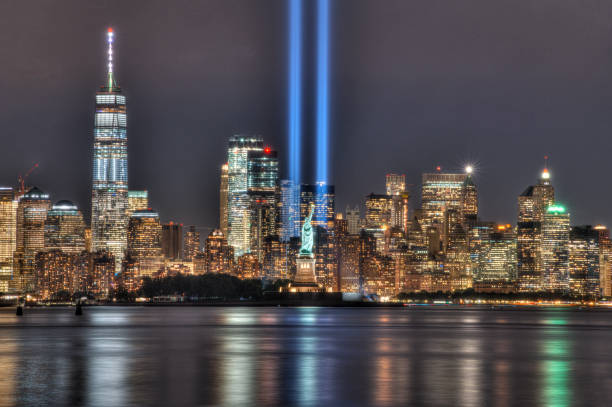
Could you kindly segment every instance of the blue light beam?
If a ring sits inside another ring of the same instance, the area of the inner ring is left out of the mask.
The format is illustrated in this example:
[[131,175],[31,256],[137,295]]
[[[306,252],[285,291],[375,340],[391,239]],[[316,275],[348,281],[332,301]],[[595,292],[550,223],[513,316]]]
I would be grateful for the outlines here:
[[329,124],[329,7],[329,0],[318,0],[317,7],[317,99],[316,133],[317,143],[317,157],[316,176],[317,182],[328,183],[328,156],[329,142],[328,138]]
[[302,86],[301,88],[302,77],[302,0],[290,0],[288,9],[289,17],[289,40],[288,44],[289,68],[289,83],[288,90],[289,112],[288,128],[289,148],[289,178],[295,185],[299,185],[300,181],[301,163],[301,141],[302,119]]

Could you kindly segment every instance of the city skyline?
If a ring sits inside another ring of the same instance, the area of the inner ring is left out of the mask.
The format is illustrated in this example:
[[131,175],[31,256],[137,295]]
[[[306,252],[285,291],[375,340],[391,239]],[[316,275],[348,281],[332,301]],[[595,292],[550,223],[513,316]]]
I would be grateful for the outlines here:
[[[167,49],[171,42],[155,32],[145,37],[119,16],[94,18],[111,20],[83,29],[85,45],[76,41],[69,50],[56,48],[37,54],[37,46],[25,46],[6,67],[8,72],[22,68],[29,61],[39,61],[30,70],[16,75],[16,79],[29,79],[14,103],[6,106],[3,118],[8,129],[4,137],[15,144],[15,154],[1,163],[2,185],[14,185],[18,174],[23,174],[35,161],[41,165],[30,177],[29,183],[49,192],[53,202],[63,199],[74,201],[89,219],[88,201],[91,170],[91,144],[92,89],[101,83],[106,66],[100,62],[105,53],[104,43],[99,40],[107,25],[111,25],[122,35],[117,50],[120,61],[117,67],[117,74],[130,101],[130,180],[133,188],[149,190],[153,205],[165,221],[171,220],[213,228],[218,227],[218,192],[219,174],[228,138],[237,133],[260,134],[278,151],[283,175],[286,179],[286,93],[287,66],[282,50],[286,48],[285,37],[269,42],[246,38],[246,32],[240,32],[244,46],[251,52],[224,50],[226,58],[267,56],[265,65],[274,66],[274,75],[257,73],[257,77],[276,91],[261,91],[247,85],[243,90],[232,86],[224,101],[235,103],[246,89],[254,96],[267,98],[255,109],[258,113],[240,113],[227,118],[224,131],[210,131],[193,125],[204,110],[209,121],[215,122],[225,115],[220,109],[189,110],[177,116],[174,110],[160,114],[157,97],[184,107],[185,97],[165,93],[171,87],[184,88],[178,76],[171,81],[169,76],[155,77],[161,60],[147,66],[152,72],[137,76],[139,58],[153,57],[157,46]],[[367,69],[353,67],[353,72],[342,58],[354,51],[337,26],[355,24],[363,10],[379,13],[368,4],[356,2],[350,8],[344,2],[335,2],[330,14],[332,30],[331,99],[332,184],[336,186],[337,209],[358,204],[363,208],[366,194],[384,192],[384,174],[391,172],[406,174],[406,184],[413,184],[411,208],[417,207],[419,175],[442,165],[444,171],[461,170],[466,163],[474,162],[476,166],[475,178],[479,188],[482,218],[511,223],[516,219],[516,197],[526,185],[534,182],[543,166],[543,155],[549,155],[552,178],[560,198],[572,214],[572,224],[610,224],[611,215],[606,207],[608,190],[598,187],[607,172],[605,160],[598,158],[607,148],[604,140],[595,140],[597,132],[585,135],[587,120],[581,120],[582,128],[562,126],[569,118],[554,109],[533,109],[533,116],[550,116],[544,121],[531,119],[531,126],[524,125],[518,110],[510,114],[531,137],[499,127],[490,127],[488,133],[503,133],[516,139],[520,155],[509,146],[506,137],[496,136],[483,143],[474,142],[481,136],[458,136],[487,118],[480,113],[488,111],[480,104],[469,105],[477,108],[465,128],[450,129],[440,136],[439,127],[454,123],[453,109],[439,110],[444,114],[422,132],[430,137],[411,136],[414,132],[413,124],[401,131],[401,138],[378,134],[377,125],[383,133],[388,125],[379,115],[382,106],[398,109],[388,104],[374,105],[380,94],[365,99],[363,93],[370,83]],[[59,110],[46,103],[47,110],[41,113],[33,95],[49,86],[49,74],[54,86],[61,86],[57,93],[69,88],[70,102]],[[264,13],[248,13],[247,27],[252,28],[265,21],[273,22],[263,36],[286,32],[282,2],[276,2],[269,9],[280,10],[273,17]],[[346,113],[345,108],[355,108],[356,101],[347,103],[342,89],[346,86],[341,72],[353,78],[358,98],[371,107],[369,113],[358,119]],[[205,50],[201,50],[184,36],[185,43],[178,42],[180,32],[172,35],[181,52],[197,61],[215,62]],[[310,117],[314,97],[312,93],[314,72],[310,72],[315,58],[309,58],[305,64],[304,90],[307,94],[305,116]],[[555,124],[565,134],[569,129],[580,130],[580,144],[547,130],[534,139],[534,132],[539,126]],[[302,159],[307,162],[314,155],[309,151],[316,142],[306,124],[304,134],[307,144]],[[172,66],[174,74],[193,72],[195,65],[189,58]],[[352,138],[347,138],[346,127],[366,124],[372,135],[365,138],[361,130]],[[30,112],[25,101],[33,103],[33,114],[42,119],[53,112],[52,120],[30,123],[24,116]],[[226,11],[229,19],[241,18],[236,7],[217,5],[216,12]],[[424,99],[419,107],[407,109],[409,113],[440,106],[440,100],[431,102]],[[605,49],[606,43],[578,37],[574,40],[592,44],[589,52]],[[315,26],[314,11],[307,7],[303,23],[309,31]],[[595,123],[604,134],[612,128],[612,124],[602,117]],[[354,173],[365,161],[369,168],[355,185]],[[537,45],[562,46],[560,41],[547,42],[536,34]],[[179,207],[171,197],[177,193],[186,193]],[[313,49],[313,34],[305,43],[307,56]],[[161,119],[162,127],[151,127],[150,116]],[[588,145],[589,156],[578,166],[574,165],[577,157],[584,156]],[[423,61],[401,64],[404,68],[427,65]],[[212,85],[211,76],[202,76],[202,85]],[[465,94],[475,94],[483,88],[465,88]],[[11,129],[20,117],[19,137]],[[602,106],[586,102],[581,104],[587,110]],[[12,84],[7,84],[8,99],[14,99]],[[79,79],[65,87],[64,76]],[[392,58],[384,46],[377,55]],[[238,69],[234,74],[243,80],[246,71]],[[77,100],[81,101],[77,109],[65,108]],[[564,17],[569,17],[569,9],[556,10]],[[397,2],[399,15],[406,16],[405,9]],[[120,8],[110,7],[104,10],[113,15]],[[149,13],[160,12],[160,6],[151,6]],[[584,27],[572,20],[574,29],[580,31]],[[456,76],[456,67],[443,72]],[[72,34],[60,27],[58,35]],[[598,96],[599,103],[608,96],[605,92]],[[146,45],[144,50],[134,49],[135,44]],[[443,93],[450,91],[439,85],[436,90]],[[223,42],[218,38],[210,41],[219,46]],[[507,73],[510,77],[519,73],[510,69]],[[167,146],[168,138],[175,138],[176,142]],[[499,144],[499,148],[491,152],[491,144]],[[383,57],[382,71],[389,68]],[[559,80],[558,87],[571,85]],[[599,65],[588,72],[599,73]],[[372,38],[361,36],[368,45]],[[201,13],[206,16],[210,9],[201,9]],[[193,170],[194,162],[204,163]],[[395,22],[387,13],[381,16]],[[595,76],[605,84],[611,81]],[[305,169],[304,174],[313,173],[313,169]],[[264,63],[254,67],[264,70]],[[50,69],[39,69],[48,63]],[[153,110],[144,113],[143,106]],[[85,83],[83,77],[94,78]],[[596,197],[584,201],[583,196]],[[440,71],[444,64],[435,64]],[[41,17],[35,13],[33,21]],[[77,62],[75,55],[83,55]],[[64,181],[73,177],[75,182]],[[421,119],[412,117],[422,125]]]

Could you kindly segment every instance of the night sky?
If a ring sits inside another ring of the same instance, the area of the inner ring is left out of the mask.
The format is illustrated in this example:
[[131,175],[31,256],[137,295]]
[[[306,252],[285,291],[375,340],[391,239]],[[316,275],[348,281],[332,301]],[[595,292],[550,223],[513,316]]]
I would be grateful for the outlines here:
[[[467,0],[463,1],[339,0],[331,2],[331,167],[337,195],[337,209],[344,211],[346,204],[362,204],[365,194],[384,191],[384,175],[389,172],[405,172],[417,204],[421,174],[438,166],[456,171],[468,163],[475,163],[482,219],[515,223],[517,195],[537,180],[546,154],[558,200],[570,209],[573,224],[602,223],[612,226],[612,189],[610,185],[612,136],[612,3],[608,0]],[[29,182],[52,194],[52,200],[73,199],[89,217],[92,159],[94,94],[105,81],[105,33],[108,25],[115,29],[115,73],[128,101],[129,189],[148,189],[153,208],[159,211],[163,220],[214,228],[218,223],[219,166],[225,161],[227,137],[236,133],[259,134],[285,158],[286,145],[287,80],[286,5],[283,0],[147,1],[26,1],[0,2],[0,70],[0,116],[2,144],[0,184],[10,185],[35,162],[41,163]],[[305,145],[314,137],[312,115],[315,35],[311,27],[305,34],[304,76]],[[305,0],[305,26],[314,26],[314,1]],[[305,181],[312,181],[310,166],[304,165]],[[314,154],[304,145],[304,161],[311,160]]]

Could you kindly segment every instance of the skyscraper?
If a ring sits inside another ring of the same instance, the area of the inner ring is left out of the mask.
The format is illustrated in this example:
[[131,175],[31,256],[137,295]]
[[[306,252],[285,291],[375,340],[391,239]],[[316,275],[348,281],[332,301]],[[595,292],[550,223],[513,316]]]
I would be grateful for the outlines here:
[[228,178],[228,164],[226,163],[221,166],[220,192],[220,221],[219,225],[221,230],[225,236],[227,236],[228,230]]
[[406,233],[408,228],[409,214],[408,208],[409,194],[406,188],[405,175],[393,174],[386,174],[386,194],[391,197],[392,204],[391,202],[390,226],[401,228],[404,233]]
[[[600,270],[605,270],[605,266],[602,266],[602,260],[605,261],[605,257],[601,256],[600,241],[600,229],[594,228],[589,225],[573,227],[570,232],[569,249],[569,274],[570,292],[575,295],[596,298],[600,296]],[[604,245],[607,243],[605,239],[601,239]]]
[[346,217],[348,232],[350,234],[355,235],[359,234],[361,227],[360,210],[358,205],[351,209],[348,205],[346,208]]
[[464,192],[464,185],[467,178],[467,174],[444,173],[438,172],[436,173],[425,173],[422,177],[422,218],[421,216],[422,227],[426,230],[430,227],[435,227],[442,236],[445,213],[445,210],[454,209],[462,212],[462,207]]
[[602,225],[598,225],[593,228],[597,233],[598,244],[599,248],[599,262],[600,266],[599,271],[600,283],[599,281],[601,295],[605,297],[612,296],[612,243],[610,239],[610,234],[608,228]]
[[148,191],[144,190],[128,190],[128,216],[137,211],[143,210],[147,210],[149,207]]
[[237,135],[231,137],[229,141],[228,154],[228,244],[234,248],[235,256],[238,257],[245,253],[250,251],[250,238],[251,226],[250,213],[251,209],[250,204],[250,198],[248,194],[248,157],[250,151],[260,152],[263,151],[263,141],[261,137],[255,136],[249,136]]
[[[502,290],[516,280],[516,235],[511,225],[497,225],[493,228],[486,227],[482,224],[472,228],[472,233],[478,233],[472,243],[474,250],[471,254],[473,261],[473,276],[476,287],[482,290]],[[480,236],[481,231],[484,235]]]
[[188,261],[192,261],[200,252],[200,233],[197,231],[195,226],[191,225],[188,230],[185,234],[184,243],[184,251],[183,258]]
[[478,198],[477,189],[471,175],[471,167],[468,167],[467,175],[463,185],[461,209],[463,221],[466,225],[473,225],[476,223],[478,216]]
[[217,229],[210,233],[205,242],[205,248],[204,253],[206,264],[206,273],[231,273],[233,268],[234,255],[232,247],[228,245],[228,243],[220,229]]
[[518,198],[517,245],[517,269],[520,291],[537,291],[541,289],[542,277],[542,223],[545,211],[554,201],[554,189],[550,182],[550,174],[547,168],[544,168],[538,184],[527,188]]
[[108,82],[96,94],[96,105],[94,129],[92,208],[92,251],[107,250],[112,253],[116,262],[116,271],[120,270],[121,264],[127,244],[128,204],[128,179],[127,124],[126,101],[125,96],[121,94],[121,88],[116,84],[113,72],[113,46],[114,32],[109,28],[107,36],[108,46]]
[[265,238],[277,235],[277,229],[278,219],[277,215],[278,205],[279,169],[277,152],[270,149],[270,147],[266,147],[261,151],[248,151],[248,158],[247,166],[248,174],[248,194],[250,202],[250,221],[251,225],[250,234],[250,249],[256,256],[259,263],[263,262],[263,243]]
[[162,249],[162,253],[165,258],[171,260],[180,260],[182,256],[183,234],[182,224],[171,222],[167,224],[162,224],[162,231],[161,239]]
[[45,250],[60,250],[65,253],[78,254],[85,250],[85,225],[82,214],[78,209],[76,205],[67,200],[63,200],[56,203],[47,213],[44,229],[44,246]]
[[371,193],[366,198],[366,212],[365,216],[366,220],[366,226],[369,228],[385,228],[390,226],[392,215],[392,196],[388,195],[383,195]]
[[9,187],[0,187],[0,292],[7,292],[9,289],[9,282],[13,277],[13,255],[16,249],[16,231],[17,201],[14,196],[13,188]]
[[31,291],[34,289],[35,277],[35,259],[36,253],[44,249],[45,237],[44,229],[47,213],[50,206],[49,195],[34,186],[20,198],[17,209],[17,221],[16,250],[14,258],[18,278],[16,280],[18,290],[23,291]]
[[148,209],[135,211],[131,216],[128,227],[128,242],[127,249],[131,260],[137,263],[138,277],[146,276],[150,276],[161,268],[162,264],[162,253],[161,238],[162,228],[160,223],[159,216],[155,211]]
[[570,215],[562,205],[555,204],[548,207],[543,217],[542,226],[542,284],[543,288],[550,291],[565,292],[569,292],[569,244],[570,222]]
[[286,243],[292,238],[296,238],[300,236],[300,219],[299,190],[299,185],[290,180],[282,180],[280,183],[280,234],[279,232],[280,241]]

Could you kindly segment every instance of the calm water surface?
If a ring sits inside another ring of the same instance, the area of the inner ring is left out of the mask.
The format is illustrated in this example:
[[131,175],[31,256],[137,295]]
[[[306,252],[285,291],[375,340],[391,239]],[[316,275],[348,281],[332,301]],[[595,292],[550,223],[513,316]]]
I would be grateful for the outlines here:
[[544,309],[526,311],[431,308],[359,309],[326,308],[158,307],[87,307],[83,316],[75,317],[71,308],[27,309],[24,317],[14,317],[14,308],[0,309],[0,405],[122,406],[293,405],[359,406],[438,405],[443,406],[612,405],[612,312]]

